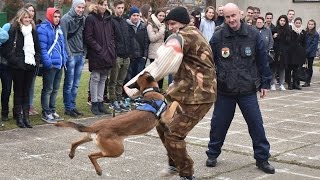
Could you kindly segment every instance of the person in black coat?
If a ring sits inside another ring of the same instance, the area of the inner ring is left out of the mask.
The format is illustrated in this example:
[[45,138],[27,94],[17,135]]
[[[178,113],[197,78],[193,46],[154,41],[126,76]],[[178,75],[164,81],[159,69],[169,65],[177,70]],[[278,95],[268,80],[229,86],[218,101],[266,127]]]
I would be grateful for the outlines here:
[[305,63],[306,59],[305,42],[305,31],[302,26],[302,19],[299,17],[296,17],[292,26],[291,37],[291,42],[289,48],[289,57],[286,63],[286,81],[288,84],[288,89],[290,90],[294,89],[301,90],[301,88],[299,84],[299,80],[297,79],[297,75],[298,67]]
[[[39,64],[40,60],[40,46],[37,33],[35,29],[35,25],[31,18],[29,11],[25,9],[20,9],[15,17],[12,22],[12,26],[9,32],[9,39],[3,46],[3,56],[8,60],[8,64],[11,69],[13,81],[14,99],[14,104],[13,113],[16,120],[17,125],[21,128],[32,128],[31,124],[29,120],[29,111],[30,107],[29,102],[29,93],[31,86],[32,80],[36,72],[36,68]],[[21,114],[21,109],[23,110],[23,114]]]
[[116,57],[114,35],[114,29],[113,24],[111,20],[111,13],[107,9],[108,5],[106,0],[98,0],[96,4],[94,2],[89,8],[91,11],[86,19],[84,31],[85,41],[87,45],[88,58],[89,62],[90,79],[90,83],[91,103],[92,103],[91,110],[93,114],[98,115],[106,114],[111,113],[104,106],[103,101],[105,85],[106,80],[109,74],[110,70],[115,63]]
[[291,31],[289,26],[288,19],[286,15],[282,15],[278,18],[276,27],[272,33],[273,33],[274,43],[275,60],[272,64],[272,69],[273,77],[271,83],[271,89],[275,89],[276,80],[276,76],[278,72],[279,75],[279,89],[282,90],[287,90],[284,86],[285,80],[285,67],[288,57],[289,54],[288,49],[289,44],[290,46],[291,36]]

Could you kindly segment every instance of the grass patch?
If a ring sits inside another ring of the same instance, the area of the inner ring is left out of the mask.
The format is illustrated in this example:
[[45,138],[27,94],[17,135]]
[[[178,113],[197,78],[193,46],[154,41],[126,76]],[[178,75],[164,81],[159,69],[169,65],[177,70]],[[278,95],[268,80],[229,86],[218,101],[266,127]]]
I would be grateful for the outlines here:
[[[76,101],[78,110],[84,113],[84,117],[92,117],[93,115],[90,110],[90,106],[87,103],[87,95],[90,73],[91,72],[83,71],[81,78]],[[41,99],[42,81],[42,77],[37,76],[36,79],[35,85],[34,100],[34,106],[38,113],[39,111],[39,115],[31,116],[30,117],[33,126],[34,125],[44,124],[46,123],[41,120],[41,110],[42,112],[41,103]],[[64,74],[63,74],[56,102],[56,110],[58,114],[66,120],[71,119],[69,116],[64,115],[63,93],[62,92],[63,90]],[[9,107],[9,121],[5,122],[4,121],[5,127],[1,128],[0,129],[1,130],[6,130],[10,129],[17,128],[15,121],[12,116],[13,98],[13,88],[10,96]],[[1,85],[0,88],[2,88]]]

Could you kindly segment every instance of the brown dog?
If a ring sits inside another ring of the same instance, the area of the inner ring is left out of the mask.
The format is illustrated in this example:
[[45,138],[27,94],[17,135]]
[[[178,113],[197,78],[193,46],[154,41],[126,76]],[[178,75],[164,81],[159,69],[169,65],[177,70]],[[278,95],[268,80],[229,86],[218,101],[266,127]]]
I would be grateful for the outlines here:
[[[94,140],[96,144],[101,151],[89,155],[89,159],[90,159],[98,175],[102,175],[102,170],[97,161],[98,158],[107,157],[119,157],[124,151],[124,147],[123,142],[126,137],[132,135],[138,135],[146,133],[152,129],[159,124],[159,120],[154,113],[146,111],[134,110],[127,113],[110,119],[100,120],[89,126],[86,126],[72,122],[65,121],[56,123],[55,126],[62,127],[70,127],[75,129],[81,132],[88,132],[83,138],[76,142],[72,143],[71,148],[69,155],[71,159],[74,157],[76,148],[80,145],[87,142]],[[158,92],[153,90],[158,89],[158,85],[152,76],[148,72],[144,72],[138,79],[135,84],[138,85],[140,92],[144,92],[142,100],[150,101],[151,100],[164,100],[164,96]],[[165,110],[161,115],[161,121],[165,123],[169,122],[172,119],[173,115],[176,111],[176,108],[180,106],[177,102],[173,102],[170,107]],[[95,133],[97,135],[92,135]]]

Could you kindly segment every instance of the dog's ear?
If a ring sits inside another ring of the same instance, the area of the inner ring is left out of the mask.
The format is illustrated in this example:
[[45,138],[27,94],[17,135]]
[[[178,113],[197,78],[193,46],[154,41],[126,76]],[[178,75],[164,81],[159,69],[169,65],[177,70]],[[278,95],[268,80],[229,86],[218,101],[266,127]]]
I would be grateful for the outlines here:
[[149,75],[146,79],[148,83],[151,83],[155,81],[156,80],[152,77],[154,76]]
[[140,88],[137,82],[134,83],[128,86],[130,88],[136,88],[140,90]]

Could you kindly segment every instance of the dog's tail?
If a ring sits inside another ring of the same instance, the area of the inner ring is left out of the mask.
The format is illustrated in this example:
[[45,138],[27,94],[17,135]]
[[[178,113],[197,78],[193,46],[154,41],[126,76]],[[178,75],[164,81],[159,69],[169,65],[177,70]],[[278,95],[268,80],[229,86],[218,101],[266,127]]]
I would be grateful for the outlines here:
[[59,122],[55,123],[55,126],[60,127],[68,127],[73,128],[79,131],[80,132],[87,132],[92,133],[96,131],[92,128],[81,124],[79,124],[69,121],[62,121],[64,122]]

